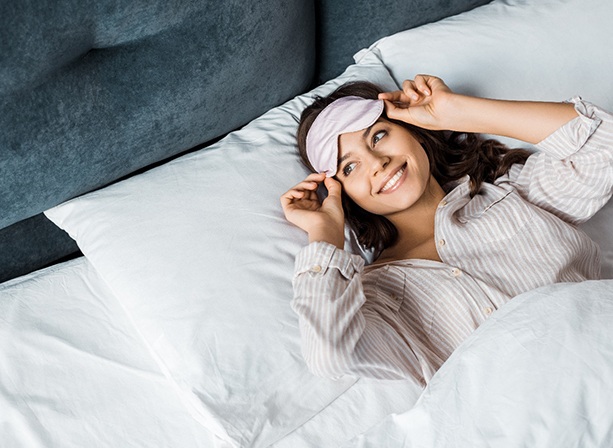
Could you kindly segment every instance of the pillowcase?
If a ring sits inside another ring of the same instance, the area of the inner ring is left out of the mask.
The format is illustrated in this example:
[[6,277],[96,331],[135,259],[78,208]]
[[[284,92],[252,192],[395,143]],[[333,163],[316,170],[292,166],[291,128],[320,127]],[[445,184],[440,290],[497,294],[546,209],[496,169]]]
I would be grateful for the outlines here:
[[584,99],[610,109],[613,105],[613,91],[609,75],[613,66],[609,45],[613,36],[610,21],[613,11],[613,4],[607,0],[543,0],[537,1],[515,0],[497,0],[465,13],[431,24],[380,39],[367,50],[376,54],[386,66],[395,80],[399,83],[420,73],[439,75],[456,92],[496,98],[562,101],[580,93]]
[[[376,54],[386,66],[398,84],[420,73],[432,74],[440,77],[456,92],[494,98],[562,101],[577,95],[608,110],[613,110],[613,84],[610,79],[613,68],[610,45],[613,40],[613,29],[609,21],[613,14],[613,2],[606,0],[544,0],[538,1],[512,0],[498,0],[468,12],[438,22],[383,38],[364,51]],[[581,227],[602,247],[602,274],[604,278],[613,278],[613,203],[609,202],[593,219]],[[506,138],[496,137],[511,146],[530,147],[525,143]]]
[[[183,157],[145,173],[51,209],[45,215],[75,238],[81,250],[114,292],[166,374],[177,384],[184,400],[205,427],[238,446],[268,446],[303,425],[354,384],[356,379],[348,377],[335,381],[314,377],[307,369],[301,355],[297,318],[290,307],[294,255],[308,242],[305,234],[284,219],[279,197],[309,174],[299,161],[295,138],[300,112],[316,95],[325,95],[346,81],[367,79],[389,89],[398,88],[383,65],[372,55],[366,55],[359,65],[352,66],[338,78],[313,91],[276,108],[212,146]],[[407,380],[372,395],[372,399],[393,403],[396,396],[416,399],[415,385]],[[378,405],[379,413],[366,412],[358,424],[364,430],[395,409]],[[336,428],[339,436],[356,427]],[[378,391],[376,383],[372,383],[372,390]]]

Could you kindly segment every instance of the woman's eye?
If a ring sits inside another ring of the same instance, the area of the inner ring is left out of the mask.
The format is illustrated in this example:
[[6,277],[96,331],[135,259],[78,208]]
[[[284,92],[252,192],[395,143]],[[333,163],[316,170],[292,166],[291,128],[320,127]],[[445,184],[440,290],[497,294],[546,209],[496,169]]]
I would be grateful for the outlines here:
[[381,130],[383,131],[376,132],[373,136],[372,143],[373,141],[373,146],[375,145],[385,136],[386,132],[386,131]]
[[343,171],[344,176],[348,176],[355,168],[356,163],[348,163],[348,164],[344,166]]

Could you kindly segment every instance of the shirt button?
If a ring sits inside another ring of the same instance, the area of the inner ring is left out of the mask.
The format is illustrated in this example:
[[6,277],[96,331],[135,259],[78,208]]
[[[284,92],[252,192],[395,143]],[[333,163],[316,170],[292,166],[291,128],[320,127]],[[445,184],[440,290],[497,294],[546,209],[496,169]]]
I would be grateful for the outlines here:
[[439,208],[441,208],[445,207],[448,203],[446,200],[442,200],[439,204]]
[[320,265],[316,265],[311,268],[312,273],[313,272],[316,273],[320,273],[322,271],[322,267]]
[[457,277],[461,276],[462,273],[460,269],[456,268],[455,268],[451,270],[451,274],[455,277]]
[[446,242],[444,239],[440,239],[438,242],[439,246],[445,246]]
[[483,309],[484,313],[488,316],[492,314],[493,312],[493,308],[489,307],[487,307]]

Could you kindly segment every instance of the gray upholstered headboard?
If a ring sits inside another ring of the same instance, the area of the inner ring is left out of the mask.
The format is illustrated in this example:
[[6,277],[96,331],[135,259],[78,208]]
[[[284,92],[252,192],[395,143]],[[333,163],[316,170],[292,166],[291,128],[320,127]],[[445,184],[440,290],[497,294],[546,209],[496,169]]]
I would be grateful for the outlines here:
[[470,9],[490,0],[398,0],[383,2],[340,0],[267,0],[263,1],[159,0],[25,0],[0,3],[0,282],[72,255],[79,250],[70,238],[44,218],[41,212],[70,198],[95,189],[195,147],[203,145],[239,127],[273,107],[338,74],[351,62],[353,53],[383,36]]

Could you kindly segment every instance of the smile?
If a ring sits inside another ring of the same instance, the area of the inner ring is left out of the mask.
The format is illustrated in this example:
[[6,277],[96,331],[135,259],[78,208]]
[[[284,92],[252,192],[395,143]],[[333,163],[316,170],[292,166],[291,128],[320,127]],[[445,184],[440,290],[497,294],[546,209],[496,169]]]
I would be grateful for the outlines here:
[[381,194],[386,193],[390,193],[394,191],[401,185],[404,180],[407,166],[406,162],[382,187],[379,192]]

